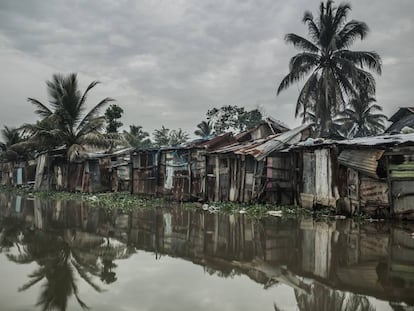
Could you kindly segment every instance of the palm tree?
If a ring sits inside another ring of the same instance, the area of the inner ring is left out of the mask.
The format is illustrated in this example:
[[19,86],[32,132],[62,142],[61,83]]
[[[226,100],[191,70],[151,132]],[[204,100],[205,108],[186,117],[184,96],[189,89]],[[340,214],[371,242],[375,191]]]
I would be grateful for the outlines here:
[[199,137],[204,138],[211,136],[213,130],[210,121],[201,121],[197,126],[197,127],[199,129],[195,130],[194,134],[197,136],[201,136]]
[[150,148],[152,144],[150,139],[149,138],[149,133],[144,131],[142,126],[130,125],[130,129],[128,133],[128,131],[124,131],[123,134],[125,138],[125,139],[129,144],[132,147],[137,148],[135,149],[142,148]]
[[3,142],[0,142],[0,153],[1,151],[0,157],[9,161],[16,160],[19,155],[19,151],[22,151],[18,148],[17,144],[21,143],[24,139],[19,129],[13,127],[3,126],[5,127],[1,130],[1,134]]
[[346,136],[349,138],[369,136],[377,135],[385,130],[384,122],[388,119],[385,115],[380,113],[375,113],[382,111],[382,107],[377,104],[373,104],[376,102],[375,98],[365,93],[361,93],[360,97],[352,98],[349,104],[350,107],[344,110],[336,121],[342,123],[343,128],[346,130]]
[[184,143],[189,140],[189,135],[184,131],[180,128],[177,130],[172,130],[169,135],[169,144],[172,145],[178,145]]
[[170,130],[163,125],[162,126],[162,127],[163,128],[154,130],[153,134],[154,138],[154,142],[157,147],[165,146],[169,145],[170,140],[169,138],[169,134]]
[[[94,88],[99,82],[93,80],[82,94],[78,87],[77,75],[73,73],[66,76],[58,74],[54,74],[52,80],[47,82],[47,89],[50,103],[50,107],[33,98],[27,98],[37,108],[35,112],[44,119],[34,125],[25,125],[23,128],[32,134],[31,142],[36,143],[40,140],[47,140],[52,139],[53,143],[59,142],[58,145],[47,147],[56,147],[64,144],[67,148],[67,156],[70,161],[74,160],[80,153],[84,152],[86,147],[92,147],[105,148],[109,146],[108,141],[103,132],[105,124],[105,117],[98,114],[100,109],[113,100],[112,98],[106,98],[102,100],[89,111],[85,114],[87,96],[90,90]],[[54,130],[45,130],[44,125],[48,125],[46,129],[52,125]]]
[[333,1],[329,0],[320,4],[319,17],[316,21],[310,11],[305,12],[303,21],[308,27],[310,40],[304,38],[291,32],[284,37],[286,41],[303,51],[291,58],[289,66],[290,71],[283,79],[278,87],[277,94],[296,82],[308,77],[299,94],[296,104],[295,116],[299,116],[300,110],[305,112],[309,110],[315,113],[318,122],[321,126],[320,130],[322,135],[329,135],[329,129],[332,118],[340,110],[346,108],[346,96],[355,96],[360,90],[366,90],[370,94],[375,94],[375,81],[372,74],[364,69],[374,70],[377,74],[381,73],[381,58],[376,52],[364,51],[352,51],[348,49],[357,38],[364,39],[368,32],[368,27],[365,23],[354,20],[346,22],[347,16],[351,8],[349,4],[340,4],[337,8],[332,5]]

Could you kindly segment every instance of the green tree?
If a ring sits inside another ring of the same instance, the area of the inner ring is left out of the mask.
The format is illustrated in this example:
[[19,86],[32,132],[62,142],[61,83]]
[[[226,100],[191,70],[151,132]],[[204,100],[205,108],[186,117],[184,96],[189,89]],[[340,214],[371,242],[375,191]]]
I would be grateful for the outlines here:
[[51,81],[47,81],[47,89],[49,97],[50,107],[33,98],[28,98],[28,101],[36,107],[35,113],[44,118],[34,125],[26,124],[23,128],[30,133],[32,137],[30,140],[33,145],[37,145],[42,142],[51,142],[45,147],[50,148],[65,145],[67,148],[67,157],[71,161],[84,152],[86,147],[90,147],[105,148],[111,145],[103,131],[106,121],[105,116],[99,115],[99,111],[113,99],[108,97],[102,100],[85,114],[87,96],[90,90],[94,88],[99,82],[95,81],[90,84],[82,94],[78,87],[77,75],[73,73],[66,76],[58,74],[54,74]]
[[169,134],[170,130],[163,125],[162,126],[162,127],[163,128],[154,130],[153,134],[154,138],[154,145],[158,147],[165,146],[169,145]]
[[137,149],[141,148],[146,149],[144,148],[149,148],[152,146],[152,142],[149,138],[149,133],[144,131],[143,130],[142,126],[130,125],[130,127],[129,131],[125,131],[123,132],[125,139],[129,144],[130,146],[135,148]]
[[211,136],[213,131],[210,121],[201,121],[197,126],[197,130],[195,130],[194,134],[199,137],[204,138]]
[[238,133],[254,127],[262,120],[262,116],[261,112],[257,109],[255,109],[248,111],[243,107],[227,105],[219,108],[215,108],[208,110],[207,115],[207,120],[212,123],[213,128],[216,135],[224,133],[229,131],[233,131]]
[[337,8],[332,5],[333,1],[329,0],[320,4],[319,16],[315,21],[311,12],[305,12],[303,22],[308,26],[309,40],[295,34],[290,33],[285,36],[286,41],[302,51],[291,59],[289,65],[289,72],[282,80],[277,90],[278,94],[294,83],[308,77],[299,94],[296,104],[296,117],[302,111],[313,111],[320,126],[320,132],[322,136],[329,135],[330,127],[333,117],[341,110],[345,109],[347,96],[356,96],[360,91],[365,90],[370,94],[375,94],[375,81],[373,75],[365,69],[372,70],[381,75],[381,58],[376,52],[366,51],[354,51],[348,50],[356,39],[364,39],[368,32],[368,27],[365,23],[354,20],[346,22],[347,16],[351,9],[350,5],[341,3]]
[[24,139],[19,129],[12,127],[5,126],[1,131],[1,135],[3,142],[0,142],[0,159],[5,160],[12,161],[17,159],[21,154],[22,149],[18,147],[18,144],[24,141]]
[[172,130],[169,134],[169,145],[178,145],[187,142],[189,138],[189,135],[184,131],[180,128],[177,130]]
[[106,129],[107,133],[117,133],[118,129],[124,124],[122,122],[118,121],[122,116],[123,112],[124,112],[122,108],[115,104],[111,104],[106,110],[105,113],[105,117],[107,121],[107,125]]
[[174,145],[178,145],[185,142],[189,140],[189,135],[184,131],[180,128],[177,130],[171,130],[167,128],[163,125],[161,129],[157,129],[153,132],[154,140],[154,145],[157,147],[167,146]]
[[370,136],[376,135],[382,133],[385,129],[385,122],[388,118],[383,114],[377,112],[382,112],[382,107],[374,103],[376,102],[375,98],[365,93],[361,93],[361,95],[350,100],[349,107],[342,112],[336,121],[341,123],[345,131],[347,138]]

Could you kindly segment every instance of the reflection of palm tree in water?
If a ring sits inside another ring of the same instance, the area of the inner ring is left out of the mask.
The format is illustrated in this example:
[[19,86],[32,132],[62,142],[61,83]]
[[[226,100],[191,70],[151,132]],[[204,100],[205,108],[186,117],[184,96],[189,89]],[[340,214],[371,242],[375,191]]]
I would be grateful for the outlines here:
[[[46,280],[42,288],[37,304],[44,310],[49,310],[53,309],[62,310],[66,310],[68,298],[74,295],[79,304],[83,309],[88,307],[80,298],[76,281],[76,274],[98,292],[103,290],[92,280],[100,275],[101,269],[97,254],[102,246],[103,239],[99,237],[95,237],[86,241],[77,241],[76,234],[67,234],[70,232],[65,230],[64,234],[48,233],[40,231],[35,231],[25,235],[24,241],[26,245],[21,253],[17,255],[7,254],[8,258],[14,262],[24,264],[36,261],[40,267],[29,275],[31,280],[18,289],[20,292],[28,289],[42,280]],[[104,246],[107,248],[111,246]]]
[[324,310],[335,311],[375,311],[375,309],[369,301],[367,297],[353,294],[347,294],[343,292],[334,290],[315,282],[312,287],[311,295],[300,293],[295,290],[295,294],[299,309],[302,310],[313,311],[320,311]]
[[12,247],[16,247],[20,251],[20,236],[24,228],[24,222],[20,219],[6,217],[0,225],[0,253],[4,252],[8,252]]
[[[295,290],[295,294],[299,310],[304,311],[371,311],[375,311],[374,307],[365,296],[350,294],[334,290],[317,283],[314,283],[312,287],[311,294],[308,294]],[[284,311],[275,302],[274,305],[274,311]]]
[[131,248],[125,248],[124,244],[115,245],[111,242],[110,238],[107,238],[106,243],[97,248],[95,254],[100,257],[102,262],[102,266],[100,276],[101,281],[107,284],[114,283],[117,279],[116,274],[114,270],[117,266],[113,261],[117,259],[125,259],[129,257],[135,250]]

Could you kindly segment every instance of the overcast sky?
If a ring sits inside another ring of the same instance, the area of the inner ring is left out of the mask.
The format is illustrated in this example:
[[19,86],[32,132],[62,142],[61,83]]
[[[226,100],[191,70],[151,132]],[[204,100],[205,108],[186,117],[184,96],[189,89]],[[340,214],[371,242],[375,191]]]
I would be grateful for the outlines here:
[[[89,98],[90,107],[104,97],[113,97],[124,110],[123,122],[125,127],[131,124],[141,125],[149,132],[164,125],[171,129],[180,127],[191,134],[210,108],[230,104],[252,108],[260,107],[268,114],[292,126],[300,123],[294,117],[295,103],[300,87],[296,85],[276,97],[276,89],[283,76],[287,74],[289,59],[298,51],[285,43],[283,37],[289,32],[306,35],[306,28],[301,21],[304,11],[311,10],[316,16],[319,0],[254,0],[250,1],[222,0],[173,0],[136,1],[118,0],[59,1],[53,0],[1,0],[0,5],[0,81],[1,103],[0,126],[16,126],[37,120],[33,107],[25,99],[30,96],[47,103],[45,82],[55,73],[77,72],[83,90],[93,79],[101,81]],[[389,117],[400,106],[414,106],[414,0],[361,0],[350,2],[353,8],[348,17],[366,22],[371,30],[365,41],[354,43],[353,50],[375,50],[381,55],[383,62],[383,74],[377,78],[377,100]]]

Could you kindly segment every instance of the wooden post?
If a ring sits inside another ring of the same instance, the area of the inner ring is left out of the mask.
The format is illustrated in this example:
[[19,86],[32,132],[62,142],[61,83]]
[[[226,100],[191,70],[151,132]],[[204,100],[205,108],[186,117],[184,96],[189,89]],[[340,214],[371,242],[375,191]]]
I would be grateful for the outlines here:
[[188,187],[188,191],[189,199],[191,198],[192,194],[192,170],[191,166],[192,162],[192,152],[190,149],[188,156],[187,166],[188,170],[188,180],[189,184]]
[[256,194],[255,190],[256,182],[257,175],[256,177],[257,171],[258,162],[254,159],[254,165],[253,178],[252,187],[251,191],[252,191],[251,195],[251,199],[252,201],[255,196]]
[[388,185],[388,194],[390,210],[390,213],[393,217],[394,215],[394,208],[392,192],[392,187],[391,172],[389,162],[389,155],[387,155],[385,156],[386,162],[387,181]]
[[241,157],[241,175],[240,192],[241,190],[240,197],[240,202],[244,202],[245,192],[245,186],[246,170],[246,166],[245,157],[243,154]]
[[220,189],[220,164],[219,157],[220,156],[216,155],[215,163],[216,167],[215,173],[216,177],[215,201],[219,201]]

